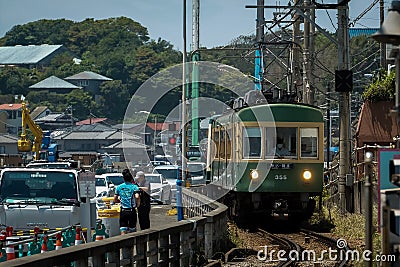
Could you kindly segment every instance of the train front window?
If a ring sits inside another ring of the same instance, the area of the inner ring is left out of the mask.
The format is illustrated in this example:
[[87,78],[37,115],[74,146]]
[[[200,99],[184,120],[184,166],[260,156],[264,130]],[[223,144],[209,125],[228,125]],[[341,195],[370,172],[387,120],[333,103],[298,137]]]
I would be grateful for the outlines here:
[[261,155],[261,129],[257,127],[245,127],[243,130],[243,158],[259,158]]
[[270,136],[274,136],[273,133],[274,129],[271,127],[266,127],[266,158],[297,158],[297,128],[293,127],[276,127],[276,138],[275,143],[271,138],[267,138]]
[[301,157],[304,158],[318,158],[318,128],[301,128],[300,130],[301,142]]

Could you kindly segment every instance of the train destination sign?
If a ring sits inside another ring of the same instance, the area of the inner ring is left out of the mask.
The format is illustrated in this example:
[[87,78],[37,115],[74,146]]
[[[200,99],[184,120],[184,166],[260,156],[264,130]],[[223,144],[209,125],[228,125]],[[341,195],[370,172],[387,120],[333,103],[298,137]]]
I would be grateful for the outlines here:
[[272,163],[271,165],[271,169],[292,169],[293,167],[293,163]]

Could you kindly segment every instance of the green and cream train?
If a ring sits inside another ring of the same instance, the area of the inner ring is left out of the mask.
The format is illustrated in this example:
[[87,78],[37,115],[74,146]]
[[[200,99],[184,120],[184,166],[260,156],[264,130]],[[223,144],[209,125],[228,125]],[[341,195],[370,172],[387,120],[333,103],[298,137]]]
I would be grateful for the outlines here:
[[228,191],[221,199],[229,208],[229,213],[232,218],[241,219],[263,218],[272,219],[303,219],[311,214],[315,207],[315,196],[321,195],[323,187],[324,143],[323,116],[321,111],[313,106],[296,103],[264,103],[236,110],[232,109],[229,113],[214,117],[209,121],[207,161],[209,168],[209,182]]

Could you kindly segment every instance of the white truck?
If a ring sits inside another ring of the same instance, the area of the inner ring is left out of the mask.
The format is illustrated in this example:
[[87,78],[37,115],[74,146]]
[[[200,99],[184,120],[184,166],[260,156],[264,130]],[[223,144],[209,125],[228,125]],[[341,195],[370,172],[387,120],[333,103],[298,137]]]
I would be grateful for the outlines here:
[[[20,168],[9,168],[1,170],[0,176],[0,225],[7,226],[11,226],[16,230],[33,230],[35,227],[51,229],[69,227],[89,220],[91,225],[92,210],[90,212],[90,199],[81,198],[80,189],[88,191],[88,188],[82,188],[78,179],[78,171],[71,169]],[[89,213],[88,215],[87,203],[89,203]]]

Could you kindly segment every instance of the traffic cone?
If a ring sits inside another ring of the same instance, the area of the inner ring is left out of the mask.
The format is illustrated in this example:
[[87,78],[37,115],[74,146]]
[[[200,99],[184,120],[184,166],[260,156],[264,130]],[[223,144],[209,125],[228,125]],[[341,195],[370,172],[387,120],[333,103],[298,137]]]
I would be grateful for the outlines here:
[[7,261],[10,260],[15,259],[15,254],[14,245],[8,245],[13,242],[9,241],[7,241],[6,253],[7,255]]
[[60,250],[62,247],[61,237],[61,233],[57,233],[59,234],[56,234],[56,246],[55,248],[56,250]]
[[0,241],[6,241],[7,234],[6,231],[4,231],[4,230],[0,232]]
[[104,235],[96,235],[96,237],[95,241],[99,241],[104,239]]
[[78,245],[82,243],[81,236],[81,230],[80,226],[77,226],[76,228],[76,232],[75,245]]
[[42,240],[41,253],[43,253],[47,252],[48,248],[47,246],[48,236],[45,234],[44,233]]

